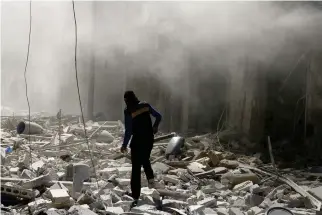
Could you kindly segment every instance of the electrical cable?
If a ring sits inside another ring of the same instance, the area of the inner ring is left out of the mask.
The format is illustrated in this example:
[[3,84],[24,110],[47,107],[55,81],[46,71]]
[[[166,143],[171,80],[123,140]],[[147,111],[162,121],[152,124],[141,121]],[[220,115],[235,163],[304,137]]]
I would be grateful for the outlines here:
[[30,46],[31,40],[31,35],[32,23],[31,6],[31,0],[30,0],[29,9],[29,34],[28,43],[27,54],[25,66],[24,73],[25,88],[26,98],[28,106],[28,122],[29,120],[28,127],[28,141],[29,145],[30,159],[30,166],[32,163],[32,151],[31,147],[30,130],[30,122],[31,117],[30,104],[28,96],[28,89],[27,78],[26,76],[29,59]]
[[81,100],[79,84],[78,78],[77,61],[77,48],[78,44],[77,29],[77,22],[75,10],[75,5],[74,0],[72,0],[73,11],[75,28],[75,52],[74,57],[75,69],[75,73],[77,88],[79,103],[80,108],[84,132],[85,138],[89,152],[95,176],[97,187],[98,189],[99,187],[98,180],[96,172],[96,170],[92,154],[90,147],[89,142],[87,135],[86,128],[83,111]]

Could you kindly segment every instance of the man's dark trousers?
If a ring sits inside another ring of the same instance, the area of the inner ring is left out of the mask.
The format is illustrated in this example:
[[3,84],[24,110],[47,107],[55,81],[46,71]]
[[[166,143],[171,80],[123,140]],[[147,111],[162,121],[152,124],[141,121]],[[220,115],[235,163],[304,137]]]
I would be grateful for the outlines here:
[[153,146],[153,139],[145,139],[145,138],[140,140],[133,138],[132,137],[131,146],[131,157],[132,165],[131,184],[132,196],[135,200],[139,199],[141,190],[141,167],[143,166],[147,180],[153,179],[154,178],[154,174],[151,165],[150,160],[150,156]]

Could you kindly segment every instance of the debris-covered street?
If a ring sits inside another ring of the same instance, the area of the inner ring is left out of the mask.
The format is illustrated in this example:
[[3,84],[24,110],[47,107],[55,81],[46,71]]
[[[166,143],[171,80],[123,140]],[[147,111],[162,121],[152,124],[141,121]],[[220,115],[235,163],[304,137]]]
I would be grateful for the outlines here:
[[38,1],[1,1],[1,171],[0,177],[1,191],[0,214],[9,215],[246,215],[322,215],[322,1],[153,1]]
[[[90,147],[94,158],[95,170],[92,165],[79,117],[73,116],[63,116],[59,121],[56,116],[48,117],[39,115],[31,117],[34,123],[31,127],[33,135],[17,134],[16,127],[22,118],[10,117],[2,120],[1,161],[1,189],[2,201],[1,214],[114,214],[182,214],[255,215],[264,214],[271,206],[279,206],[287,208],[297,215],[317,214],[321,207],[322,193],[322,182],[318,180],[321,173],[312,173],[291,169],[274,169],[272,165],[263,165],[259,154],[249,157],[235,154],[226,149],[226,142],[218,140],[214,134],[185,138],[183,147],[171,147],[171,139],[175,134],[161,135],[157,136],[151,156],[151,161],[156,177],[157,185],[156,189],[149,189],[143,171],[142,175],[142,189],[139,205],[130,210],[130,205],[133,199],[128,195],[130,182],[131,162],[128,154],[119,153],[119,147],[122,141],[124,129],[121,121],[86,121],[86,130],[89,137]],[[29,147],[32,149],[31,158]]]

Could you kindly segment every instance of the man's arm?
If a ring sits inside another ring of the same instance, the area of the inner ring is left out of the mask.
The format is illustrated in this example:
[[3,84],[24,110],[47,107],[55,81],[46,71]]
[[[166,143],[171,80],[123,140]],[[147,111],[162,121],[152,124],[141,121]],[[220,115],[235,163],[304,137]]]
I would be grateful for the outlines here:
[[150,113],[154,118],[155,116],[155,121],[153,125],[154,128],[158,128],[159,125],[162,119],[162,118],[161,114],[154,109],[150,104],[149,106],[148,104]]
[[130,115],[125,111],[124,113],[125,121],[125,133],[123,142],[122,147],[126,148],[129,142],[132,135],[132,119]]

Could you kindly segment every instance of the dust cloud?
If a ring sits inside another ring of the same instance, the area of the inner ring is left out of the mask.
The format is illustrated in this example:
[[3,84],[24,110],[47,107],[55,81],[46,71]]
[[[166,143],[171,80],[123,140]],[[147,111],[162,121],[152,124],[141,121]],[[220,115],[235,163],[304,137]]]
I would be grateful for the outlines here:
[[[195,76],[206,78],[217,72],[235,75],[241,68],[240,61],[246,58],[253,62],[258,62],[268,67],[281,61],[280,56],[292,56],[299,57],[305,51],[321,49],[322,37],[322,10],[320,2],[97,2],[75,1],[78,26],[78,67],[83,103],[86,103],[89,75],[95,67],[96,77],[103,73],[113,72],[108,65],[118,65],[117,69],[138,77],[147,73],[155,75],[159,81],[167,86],[170,81],[181,77],[191,68],[191,58],[199,58],[198,71]],[[28,92],[32,112],[43,111],[55,113],[60,107],[66,112],[79,113],[74,66],[74,24],[71,2],[32,1],[32,29],[30,55],[27,75],[28,81]],[[27,109],[23,72],[26,57],[29,25],[29,2],[2,2],[1,24],[2,38],[1,55],[2,59],[1,86],[1,105],[9,107],[16,111]],[[96,87],[95,92],[104,96],[106,91],[120,90],[114,84],[104,87]],[[169,87],[174,94],[182,95],[180,84],[173,88]],[[291,59],[289,65],[283,65],[288,71],[294,63]],[[102,98],[101,109],[106,101]],[[120,58],[117,52],[123,53]],[[135,67],[143,69],[131,69]]]

